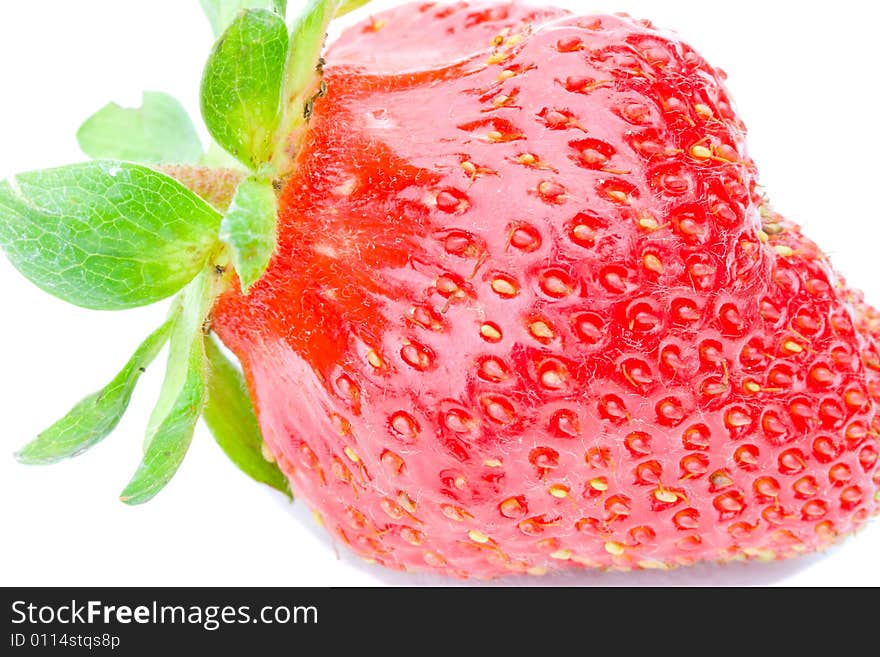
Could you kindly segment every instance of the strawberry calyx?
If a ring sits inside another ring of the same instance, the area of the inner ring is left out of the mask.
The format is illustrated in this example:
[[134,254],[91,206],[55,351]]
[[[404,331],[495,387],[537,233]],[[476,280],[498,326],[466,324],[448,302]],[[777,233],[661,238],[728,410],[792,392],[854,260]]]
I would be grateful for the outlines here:
[[211,334],[211,313],[217,297],[236,284],[246,293],[262,277],[276,248],[277,196],[292,173],[315,99],[324,93],[321,54],[330,20],[365,4],[368,0],[312,0],[288,30],[285,0],[203,0],[202,4],[218,38],[206,63],[201,86],[201,113],[213,141],[206,151],[182,105],[165,93],[145,92],[141,108],[129,109],[111,103],[89,118],[76,134],[82,149],[94,161],[19,175],[0,183],[0,246],[19,271],[48,293],[85,308],[115,310],[142,306],[175,295],[166,322],[147,337],[108,385],[77,403],[71,411],[16,454],[22,463],[44,464],[81,454],[111,433],[124,414],[139,377],[167,343],[169,352],[164,383],[147,428],[141,463],[120,498],[129,505],[149,501],[172,478],[187,452],[198,419],[202,416],[221,448],[249,476],[290,496],[289,484],[266,450],[242,374]]

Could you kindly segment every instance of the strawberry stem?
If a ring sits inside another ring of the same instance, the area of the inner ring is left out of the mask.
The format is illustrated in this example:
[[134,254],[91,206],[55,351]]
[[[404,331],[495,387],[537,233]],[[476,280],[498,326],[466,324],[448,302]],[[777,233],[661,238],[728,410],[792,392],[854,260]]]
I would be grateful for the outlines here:
[[247,175],[242,171],[228,168],[213,168],[201,166],[175,165],[162,165],[157,168],[167,175],[175,179],[221,212],[225,212],[228,208],[240,183]]

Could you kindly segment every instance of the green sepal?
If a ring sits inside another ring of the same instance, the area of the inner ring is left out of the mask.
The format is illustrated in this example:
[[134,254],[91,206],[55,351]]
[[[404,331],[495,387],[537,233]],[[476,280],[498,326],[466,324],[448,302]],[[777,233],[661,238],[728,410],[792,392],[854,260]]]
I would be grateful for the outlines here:
[[144,451],[147,451],[159,427],[171,410],[187,380],[190,360],[193,352],[203,353],[204,322],[214,299],[210,272],[205,270],[191,283],[175,301],[170,311],[174,323],[171,335],[165,375],[159,397],[148,421],[144,437]]
[[220,37],[241,10],[248,9],[272,9],[283,19],[286,13],[287,0],[200,0],[202,8],[211,25],[215,37]]
[[76,305],[93,309],[122,309],[146,305],[170,296],[181,289],[201,270],[208,256],[216,247],[221,215],[210,205],[174,179],[145,166],[125,162],[104,160],[21,174],[0,184],[0,244],[15,267],[25,276],[48,293]]
[[215,44],[204,70],[201,89],[201,102],[202,114],[209,131],[216,142],[250,169],[255,171],[268,161],[274,148],[273,140],[280,119],[281,107],[281,95],[288,48],[288,33],[284,20],[274,12],[266,10],[246,10],[240,13]]
[[366,4],[370,0],[310,0],[293,24],[290,35],[290,45],[284,83],[282,119],[274,140],[276,147],[272,157],[273,169],[276,175],[284,176],[289,174],[293,165],[290,153],[290,136],[301,134],[310,117],[315,99],[323,93],[322,80],[322,54],[329,24],[333,19]]
[[334,16],[337,4],[336,0],[311,0],[292,27],[290,37],[290,46],[284,87],[285,117],[285,125],[281,128],[288,134],[307,118],[304,114],[304,107],[308,99],[318,87],[320,79],[319,63],[327,32],[327,28]]
[[27,464],[50,464],[81,454],[102,440],[111,433],[124,415],[139,377],[158,354],[168,339],[173,323],[169,320],[147,338],[138,348],[123,368],[111,382],[101,390],[86,397],[78,403],[62,418],[17,452],[16,457],[20,462]]
[[203,326],[216,294],[213,283],[214,271],[206,269],[186,288],[172,311],[174,325],[171,333],[167,368],[159,399],[149,420],[144,442],[144,456],[135,474],[119,497],[126,504],[139,504],[150,500],[170,481],[182,462],[191,442],[196,424],[201,414],[206,397],[207,370]]
[[140,108],[125,108],[115,103],[108,104],[85,121],[76,134],[82,152],[95,159],[112,159],[132,161],[148,164],[197,164],[203,159],[203,146],[187,112],[177,100],[168,94],[157,92],[144,92]]
[[337,18],[345,15],[369,3],[372,0],[341,0],[338,4],[335,14]]
[[241,182],[232,201],[222,221],[220,231],[220,239],[230,247],[233,265],[240,279],[242,289],[245,293],[260,278],[267,268],[276,246],[276,223],[278,210],[277,197],[271,181],[252,176]]
[[187,377],[172,407],[159,425],[136,473],[120,495],[121,502],[132,505],[139,504],[149,501],[167,484],[174,475],[182,462],[189,447],[205,399],[204,354],[194,350],[187,364]]
[[277,490],[292,498],[288,481],[277,465],[265,458],[263,451],[263,438],[244,378],[239,370],[226,356],[213,338],[205,341],[208,364],[208,396],[203,412],[203,419],[220,447],[229,458],[248,476]]

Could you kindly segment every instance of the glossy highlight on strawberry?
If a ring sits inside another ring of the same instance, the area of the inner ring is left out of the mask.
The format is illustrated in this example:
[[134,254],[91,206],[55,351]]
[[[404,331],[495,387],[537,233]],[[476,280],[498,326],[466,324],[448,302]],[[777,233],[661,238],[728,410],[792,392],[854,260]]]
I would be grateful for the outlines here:
[[855,530],[879,509],[880,316],[843,282],[818,248],[771,208],[757,190],[757,174],[721,74],[675,35],[625,16],[581,16],[512,4],[406,4],[351,27],[326,53],[326,94],[316,100],[296,166],[281,195],[277,250],[266,273],[245,296],[234,289],[218,299],[212,327],[242,361],[267,446],[297,494],[318,512],[330,534],[360,555],[389,567],[480,578],[574,567],[666,568],[702,560],[774,559],[818,549]]

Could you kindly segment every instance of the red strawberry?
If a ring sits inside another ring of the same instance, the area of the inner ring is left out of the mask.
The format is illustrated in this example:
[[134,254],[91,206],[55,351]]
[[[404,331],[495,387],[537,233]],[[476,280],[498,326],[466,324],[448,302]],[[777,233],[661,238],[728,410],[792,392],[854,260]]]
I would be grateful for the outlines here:
[[[330,532],[364,557],[391,567],[479,577],[571,567],[664,568],[706,560],[786,557],[822,547],[853,531],[880,508],[880,315],[838,277],[825,255],[760,196],[744,133],[718,72],[675,36],[624,16],[573,17],[564,11],[507,4],[408,5],[376,16],[346,32],[320,61],[325,26],[364,0],[309,2],[306,19],[287,22],[284,2],[235,13],[209,12],[218,38],[206,64],[199,98],[211,138],[234,159],[229,170],[202,166],[219,160],[215,149],[206,153],[180,104],[162,93],[145,94],[140,110],[109,105],[85,122],[77,137],[94,161],[21,175],[0,183],[0,244],[14,266],[44,290],[84,308],[125,309],[177,295],[165,322],[146,338],[107,387],[86,397],[18,453],[24,463],[49,463],[82,453],[114,431],[141,374],[168,342],[167,372],[147,428],[142,461],[120,497],[130,505],[149,501],[171,479],[184,457],[200,414],[224,451],[250,476],[285,493],[291,488],[318,512]],[[241,359],[253,404],[239,372],[209,335],[211,327]]]
[[327,54],[327,95],[317,101],[296,169],[282,194],[278,249],[269,270],[247,296],[230,291],[216,306],[212,326],[244,364],[266,442],[297,493],[320,513],[328,530],[358,553],[387,566],[480,577],[567,567],[667,567],[702,560],[783,557],[819,548],[852,531],[877,510],[880,377],[880,317],[836,276],[824,255],[791,224],[775,215],[756,191],[756,170],[745,149],[745,133],[718,72],[676,36],[622,16],[572,17],[554,10],[465,3],[409,5],[378,15],[344,33]]

